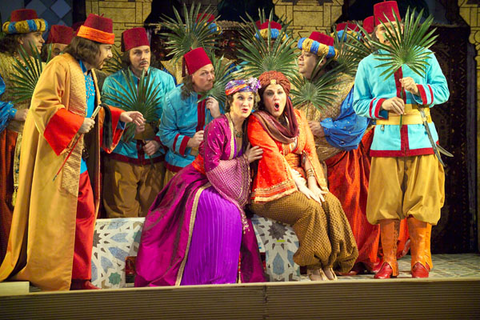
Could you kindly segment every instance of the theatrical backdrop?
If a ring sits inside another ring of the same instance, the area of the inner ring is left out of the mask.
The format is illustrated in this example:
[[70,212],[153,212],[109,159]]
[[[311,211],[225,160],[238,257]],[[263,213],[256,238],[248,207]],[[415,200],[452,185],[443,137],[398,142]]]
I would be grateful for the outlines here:
[[[398,0],[401,14],[405,13],[408,6],[413,7],[435,17],[435,26],[438,39],[433,49],[447,78],[451,94],[449,102],[436,107],[431,111],[439,132],[441,145],[454,154],[454,158],[445,158],[446,168],[446,197],[441,219],[432,234],[432,253],[455,253],[478,252],[479,234],[478,205],[478,177],[477,168],[480,161],[477,128],[478,119],[480,80],[479,56],[480,44],[480,1],[464,0],[455,1],[443,0]],[[268,12],[273,8],[275,17],[290,21],[295,37],[306,36],[313,30],[330,31],[333,24],[349,20],[360,21],[373,14],[373,5],[380,0],[245,0],[205,0],[199,1],[157,0],[25,0],[23,6],[36,10],[39,15],[51,24],[71,24],[85,19],[89,13],[102,14],[113,19],[117,46],[122,32],[126,29],[138,26],[145,26],[151,31],[153,51],[159,61],[168,59],[168,53],[163,47],[164,40],[160,34],[162,15],[173,16],[173,7],[180,9],[182,4],[201,3],[206,7],[210,6],[219,15],[224,33],[219,41],[220,53],[234,60],[236,50],[240,45],[238,41],[238,30],[247,13],[254,18],[258,18],[258,9],[263,8]],[[6,4],[2,4],[3,21]],[[21,1],[16,1],[17,8],[21,7]]]

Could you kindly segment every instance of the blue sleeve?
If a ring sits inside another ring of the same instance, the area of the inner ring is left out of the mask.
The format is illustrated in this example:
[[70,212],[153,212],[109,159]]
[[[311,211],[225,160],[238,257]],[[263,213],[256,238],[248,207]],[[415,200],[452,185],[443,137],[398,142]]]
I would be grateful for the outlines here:
[[412,95],[417,103],[431,107],[435,105],[445,103],[448,99],[450,94],[447,81],[434,54],[432,53],[429,60],[429,64],[426,71],[426,84],[417,84],[417,88],[419,89],[419,95]]
[[[14,107],[12,102],[10,101],[6,102],[2,101],[0,101],[0,132],[3,132],[7,126],[9,122],[9,121],[13,119],[17,111]],[[6,86],[2,77],[0,75],[0,97],[5,91]]]
[[371,75],[369,71],[369,62],[368,57],[360,61],[357,71],[355,79],[353,103],[353,107],[355,112],[360,116],[369,118],[374,119],[386,119],[388,116],[388,111],[382,109],[381,106],[385,99],[379,99],[373,96],[370,84],[368,80]]
[[353,93],[354,89],[352,89],[342,103],[340,115],[334,120],[331,118],[326,118],[320,122],[323,128],[325,135],[325,137],[329,144],[345,151],[349,151],[357,148],[361,140],[368,125],[369,119],[360,116],[356,114],[353,108]]
[[190,138],[191,137],[181,134],[177,125],[177,113],[172,103],[171,99],[169,95],[167,95],[161,120],[159,130],[159,135],[161,143],[173,152],[184,156],[191,150],[185,146]]

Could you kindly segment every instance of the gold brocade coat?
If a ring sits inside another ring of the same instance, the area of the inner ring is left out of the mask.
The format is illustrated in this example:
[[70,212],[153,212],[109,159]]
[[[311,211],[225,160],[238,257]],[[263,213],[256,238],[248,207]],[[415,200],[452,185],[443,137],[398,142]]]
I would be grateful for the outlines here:
[[[103,128],[104,113],[102,109],[91,132],[80,139],[68,158],[68,155],[78,136],[77,132],[86,114],[86,95],[85,78],[78,61],[68,54],[63,54],[51,60],[43,71],[33,94],[30,111],[25,123],[23,144],[20,162],[20,182],[17,199],[6,256],[0,268],[0,281],[9,278],[15,280],[28,280],[34,285],[44,290],[69,290],[70,286],[74,251],[77,200],[79,187],[81,156],[85,140],[90,155],[87,164],[94,194],[95,207],[98,212],[100,196],[100,139]],[[116,128],[121,111],[112,107],[112,127]],[[96,94],[96,105],[100,104],[100,96],[95,75],[93,72]],[[122,132],[117,129],[114,133],[114,143],[108,151],[112,151]],[[53,178],[67,157],[65,165],[56,179]],[[61,141],[67,141],[63,146],[59,148]],[[56,135],[49,135],[53,129]],[[59,117],[60,113],[66,117]]]
[[[345,74],[341,74],[338,79],[338,84],[332,88],[338,93],[333,100],[330,105],[326,106],[321,111],[311,104],[305,104],[297,108],[305,113],[308,121],[315,121],[319,122],[327,118],[331,118],[334,120],[340,115],[341,109],[341,105],[351,90],[354,84],[354,78]],[[314,137],[318,157],[321,162],[333,156],[342,151],[342,150],[333,146],[327,141],[325,137]]]

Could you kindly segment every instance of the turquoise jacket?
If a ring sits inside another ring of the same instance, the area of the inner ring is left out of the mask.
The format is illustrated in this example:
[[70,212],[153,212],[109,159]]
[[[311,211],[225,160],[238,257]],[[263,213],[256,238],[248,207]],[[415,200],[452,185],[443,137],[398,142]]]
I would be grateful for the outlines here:
[[166,97],[166,101],[159,132],[160,140],[168,149],[166,156],[166,166],[170,171],[177,172],[189,164],[195,159],[196,151],[186,146],[189,139],[193,137],[196,132],[204,129],[207,124],[213,119],[209,111],[205,106],[205,100],[197,104],[200,95],[194,92],[189,95],[186,99],[181,99],[181,89],[184,85],[181,85],[169,92]]
[[[426,59],[427,65],[425,75],[422,77],[412,71],[408,66],[404,65],[393,75],[386,79],[381,74],[386,68],[377,66],[385,62],[376,59],[378,55],[373,53],[362,60],[359,64],[355,80],[353,108],[358,115],[374,119],[389,119],[389,113],[381,107],[384,100],[397,96],[404,97],[405,104],[419,105],[430,108],[438,104],[445,103],[449,97],[449,91],[446,79],[433,53]],[[371,156],[384,157],[400,157],[433,154],[433,150],[425,128],[422,123],[417,124],[399,125],[391,124],[377,125],[375,128],[373,141],[371,149]],[[413,78],[419,90],[418,96],[402,90],[399,79],[409,77]],[[438,143],[438,135],[434,123],[430,121],[429,126],[435,143]]]
[[[114,159],[135,164],[142,164],[140,165],[150,164],[150,158],[159,161],[163,160],[165,152],[161,146],[158,151],[149,158],[143,151],[143,142],[140,140],[136,140],[132,139],[129,143],[121,140],[110,156]],[[151,74],[154,87],[159,86],[161,99],[162,102],[156,107],[156,115],[160,121],[165,101],[165,97],[167,93],[175,88],[174,80],[172,76],[156,68],[150,67],[148,71]],[[126,88],[128,88],[128,86],[123,75],[123,70],[121,70],[107,77],[103,85],[103,95],[108,94],[114,95],[115,93],[114,89],[121,90],[120,87],[113,79],[117,81]],[[118,106],[118,104],[108,99],[102,99],[107,105]],[[157,134],[156,141],[161,142],[157,132]],[[129,69],[132,76],[134,76],[138,84],[138,80]]]

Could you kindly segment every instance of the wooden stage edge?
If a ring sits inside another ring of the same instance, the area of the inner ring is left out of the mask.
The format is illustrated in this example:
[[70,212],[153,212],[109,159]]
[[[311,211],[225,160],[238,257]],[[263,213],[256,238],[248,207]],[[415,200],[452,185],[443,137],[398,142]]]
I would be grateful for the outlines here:
[[254,319],[446,319],[480,319],[480,276],[471,278],[439,279],[402,279],[323,282],[268,283],[173,287],[112,289],[86,291],[52,292],[42,292],[0,297],[0,319],[7,319]]

